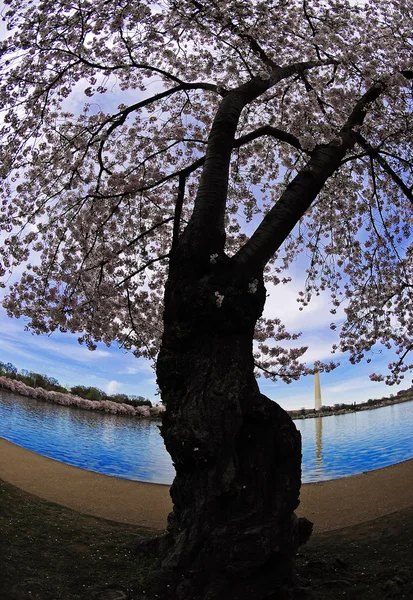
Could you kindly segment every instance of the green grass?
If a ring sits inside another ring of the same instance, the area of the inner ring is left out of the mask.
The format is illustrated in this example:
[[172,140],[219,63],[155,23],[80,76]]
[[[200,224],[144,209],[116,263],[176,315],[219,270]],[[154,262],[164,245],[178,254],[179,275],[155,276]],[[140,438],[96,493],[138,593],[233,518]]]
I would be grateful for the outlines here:
[[413,507],[364,523],[350,527],[313,536],[307,545],[301,549],[298,561],[299,574],[307,580],[308,589],[312,592],[303,595],[314,600],[337,600],[342,598],[354,600],[384,600],[390,598],[397,600],[413,600]]
[[[149,595],[142,593],[149,573],[156,568],[156,558],[150,556],[137,558],[131,550],[137,540],[150,536],[150,531],[135,526],[120,524],[84,515],[45,501],[0,481],[0,600],[92,600],[96,592],[111,586],[129,591],[132,600],[142,600]],[[298,559],[298,570],[303,585],[296,597],[318,600],[334,600],[342,598],[354,600],[378,600],[390,598],[412,600],[413,596],[413,507],[358,526],[313,536],[308,544],[301,549]]]
[[45,501],[0,481],[0,600],[75,600],[93,597],[93,593],[107,586],[115,586],[135,592],[156,563],[152,558],[138,563],[130,550],[138,539],[150,535],[147,530],[85,515]]

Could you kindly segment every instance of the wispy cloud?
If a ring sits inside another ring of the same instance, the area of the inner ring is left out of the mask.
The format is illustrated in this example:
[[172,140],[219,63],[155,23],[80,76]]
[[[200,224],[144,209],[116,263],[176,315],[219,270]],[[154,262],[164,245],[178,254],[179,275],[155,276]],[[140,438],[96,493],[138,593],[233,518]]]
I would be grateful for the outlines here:
[[271,284],[267,284],[267,293],[269,294],[264,310],[264,316],[268,318],[279,318],[291,332],[312,330],[321,327],[328,328],[330,323],[340,321],[345,315],[343,306],[338,310],[336,315],[333,316],[330,311],[333,307],[327,293],[322,293],[318,296],[313,297],[310,303],[303,310],[299,310],[301,305],[297,302],[298,293],[304,289],[304,280],[298,277],[289,283],[275,286]]
[[73,354],[73,344],[67,345],[61,341],[59,343],[40,337],[36,341],[37,347],[42,349],[43,351],[52,352],[60,356],[81,362],[93,362],[101,360],[103,358],[108,358],[112,355],[108,351],[99,349],[90,352],[86,347],[79,345],[76,352],[76,355]]

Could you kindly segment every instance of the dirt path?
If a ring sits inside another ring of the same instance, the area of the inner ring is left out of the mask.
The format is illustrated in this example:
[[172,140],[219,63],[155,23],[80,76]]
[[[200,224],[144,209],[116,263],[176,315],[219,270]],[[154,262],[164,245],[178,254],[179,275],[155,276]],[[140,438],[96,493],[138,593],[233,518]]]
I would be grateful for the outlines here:
[[[171,509],[169,486],[165,485],[131,481],[103,475],[74,467],[39,455],[0,438],[0,478],[26,491],[48,500],[84,513],[116,521],[144,526],[156,530],[164,530],[167,515]],[[362,474],[331,481],[303,485],[298,513],[315,522],[315,532],[332,530],[368,521],[413,505],[413,459],[392,466]]]

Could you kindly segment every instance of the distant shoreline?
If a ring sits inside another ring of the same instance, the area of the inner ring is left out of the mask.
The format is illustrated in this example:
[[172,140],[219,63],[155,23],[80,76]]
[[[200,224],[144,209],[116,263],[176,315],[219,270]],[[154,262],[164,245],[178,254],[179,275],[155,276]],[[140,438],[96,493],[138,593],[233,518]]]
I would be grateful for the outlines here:
[[106,400],[95,401],[86,399],[73,394],[46,390],[39,387],[34,388],[23,383],[21,381],[2,376],[0,376],[0,387],[18,395],[55,404],[72,408],[77,408],[85,410],[102,412],[112,414],[130,416],[140,418],[159,418],[161,414],[165,410],[163,406],[139,406],[135,407],[128,404]]
[[[121,403],[106,400],[100,401],[91,401],[72,394],[49,391],[39,387],[33,388],[15,380],[0,376],[0,387],[18,395],[70,407],[121,415],[143,418],[159,419],[165,410],[163,406],[148,407],[144,406],[134,407]],[[406,402],[413,400],[413,389],[399,392],[398,396],[390,397],[385,397],[375,400],[370,399],[363,403],[343,404],[337,404],[333,406],[322,406],[320,410],[302,408],[302,409],[286,411],[293,420],[299,420],[340,415],[369,410]]]
[[339,415],[370,410],[402,403],[413,400],[413,390],[402,391],[398,396],[383,398],[379,400],[369,400],[365,402],[357,404],[337,404],[333,406],[322,406],[320,410],[302,408],[302,409],[286,411],[293,420],[299,420],[311,418],[334,416]]

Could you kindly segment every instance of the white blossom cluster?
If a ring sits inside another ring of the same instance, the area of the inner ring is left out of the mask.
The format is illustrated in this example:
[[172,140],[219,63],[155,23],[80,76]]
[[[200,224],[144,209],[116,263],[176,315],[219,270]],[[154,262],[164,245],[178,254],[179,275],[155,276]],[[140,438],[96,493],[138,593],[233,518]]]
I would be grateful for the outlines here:
[[220,308],[224,299],[224,295],[221,295],[217,290],[215,293],[215,303],[218,308]]

